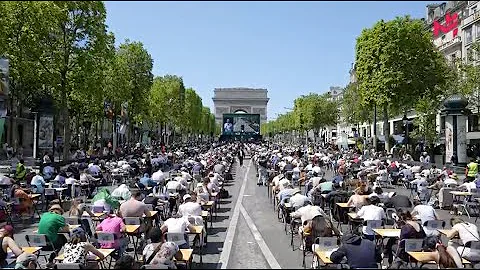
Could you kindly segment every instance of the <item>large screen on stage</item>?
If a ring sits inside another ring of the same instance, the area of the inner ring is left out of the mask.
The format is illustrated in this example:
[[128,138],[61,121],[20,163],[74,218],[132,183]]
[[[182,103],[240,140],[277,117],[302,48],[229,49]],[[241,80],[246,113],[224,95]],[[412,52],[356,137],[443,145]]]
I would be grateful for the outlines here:
[[223,114],[223,126],[222,130],[224,135],[237,135],[246,134],[250,135],[255,134],[260,134],[260,114]]

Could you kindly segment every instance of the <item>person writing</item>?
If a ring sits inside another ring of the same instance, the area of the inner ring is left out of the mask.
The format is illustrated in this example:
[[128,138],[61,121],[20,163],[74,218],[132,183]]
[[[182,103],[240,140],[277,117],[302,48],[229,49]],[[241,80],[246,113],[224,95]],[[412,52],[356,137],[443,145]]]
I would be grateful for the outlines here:
[[[43,214],[40,219],[38,227],[38,234],[45,234],[48,240],[52,242],[53,246],[57,252],[61,249],[66,242],[65,236],[57,234],[60,233],[70,233],[69,226],[65,221],[65,219],[63,216],[64,211],[60,205],[54,204],[49,208],[49,212]],[[52,253],[49,259],[49,263],[52,263],[56,253]],[[49,246],[43,248],[48,251]]]
[[341,242],[342,243],[340,247],[330,255],[330,259],[333,263],[338,264],[342,262],[343,258],[346,258],[348,266],[353,269],[356,268],[378,268],[377,263],[381,262],[382,259],[380,250],[376,246],[374,242],[366,239],[362,239],[358,232],[354,232],[343,236]]
[[8,247],[17,257],[20,256],[23,252],[21,248],[20,248],[12,238],[14,233],[13,227],[10,225],[5,225],[0,231],[0,241],[1,245],[0,252],[0,267],[2,268],[6,268],[8,264],[6,260],[8,255],[8,251],[7,253]]

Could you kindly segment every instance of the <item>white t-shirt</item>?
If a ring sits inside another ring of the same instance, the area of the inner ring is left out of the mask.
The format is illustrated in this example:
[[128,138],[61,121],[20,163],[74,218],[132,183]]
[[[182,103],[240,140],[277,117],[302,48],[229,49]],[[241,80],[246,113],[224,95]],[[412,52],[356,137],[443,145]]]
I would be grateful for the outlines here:
[[290,181],[288,179],[284,178],[282,179],[278,182],[279,188],[280,191],[284,189],[284,188],[290,184]]
[[[381,220],[386,219],[386,215],[384,210],[381,207],[373,205],[365,205],[367,206],[363,206],[358,212],[357,215],[365,220]],[[367,228],[367,226],[363,226],[363,233],[367,235],[374,235],[374,233],[372,229],[371,228]]]
[[477,226],[471,223],[459,223],[455,225],[451,228],[457,230],[460,238],[463,244],[464,244],[471,241],[480,241],[480,237],[479,235]]
[[170,218],[165,221],[164,224],[167,228],[167,231],[170,233],[184,233],[186,232],[189,225],[190,224],[187,219],[182,217],[183,218]]
[[76,179],[72,177],[69,177],[65,179],[65,183],[68,185],[72,185],[75,184],[76,180],[77,181]]
[[178,213],[184,217],[187,216],[191,215],[192,216],[201,216],[202,212],[202,210],[200,204],[193,202],[187,202],[183,204],[182,204],[179,206]]
[[185,189],[185,187],[177,181],[173,180],[172,180],[170,181],[166,184],[167,191],[168,190],[176,190]]
[[435,220],[435,210],[432,206],[426,205],[418,205],[413,208],[412,212],[414,212],[414,211],[418,213],[418,218],[421,220],[422,224],[429,220]]
[[458,187],[464,187],[466,188],[469,193],[470,191],[471,193],[472,189],[476,189],[476,185],[474,181],[466,183],[464,183]]
[[290,202],[291,206],[295,209],[297,209],[304,206],[305,202],[309,200],[309,198],[308,197],[303,195],[299,193],[298,193],[290,197]]
[[295,217],[300,217],[302,221],[302,224],[304,224],[306,220],[307,221],[311,220],[315,217],[320,215],[322,216],[326,216],[324,212],[319,206],[308,205],[298,209],[298,210],[291,214]]
[[155,172],[154,172],[151,177],[153,181],[159,182],[163,182],[165,178],[165,174],[160,170]]

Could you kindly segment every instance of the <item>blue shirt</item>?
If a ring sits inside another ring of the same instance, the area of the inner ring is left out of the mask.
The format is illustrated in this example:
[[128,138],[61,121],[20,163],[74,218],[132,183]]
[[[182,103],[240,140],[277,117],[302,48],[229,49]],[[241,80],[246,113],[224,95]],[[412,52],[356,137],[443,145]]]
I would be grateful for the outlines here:
[[332,179],[332,182],[335,184],[341,184],[339,183],[343,181],[343,177],[339,175],[338,175],[336,176]]
[[39,175],[37,175],[33,177],[31,181],[31,185],[35,187],[34,190],[35,193],[43,193],[44,189],[43,185],[45,185],[45,182],[43,177]]
[[140,179],[140,183],[144,185],[146,187],[152,186],[156,186],[158,184],[150,178],[148,177],[143,177]]

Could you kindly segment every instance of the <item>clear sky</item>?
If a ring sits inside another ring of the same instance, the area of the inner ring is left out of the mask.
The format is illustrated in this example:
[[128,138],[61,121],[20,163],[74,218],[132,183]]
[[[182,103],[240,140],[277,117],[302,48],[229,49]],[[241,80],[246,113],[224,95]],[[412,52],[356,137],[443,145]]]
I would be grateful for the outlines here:
[[277,114],[286,112],[293,107],[293,100],[300,95],[312,92],[322,93],[328,91],[330,86],[346,86],[349,81],[349,70],[354,60],[354,53],[355,42],[362,29],[370,27],[380,19],[388,20],[408,14],[415,18],[425,17],[427,1],[337,2],[214,2],[149,2],[135,1],[127,2],[107,1],[107,24],[116,37],[117,45],[127,39],[142,42],[154,59],[153,75],[175,74],[183,77],[185,87],[192,87],[203,100],[203,104],[210,107],[213,113],[213,89],[225,87],[242,87],[267,88],[270,100],[268,106],[268,119],[276,118]]

